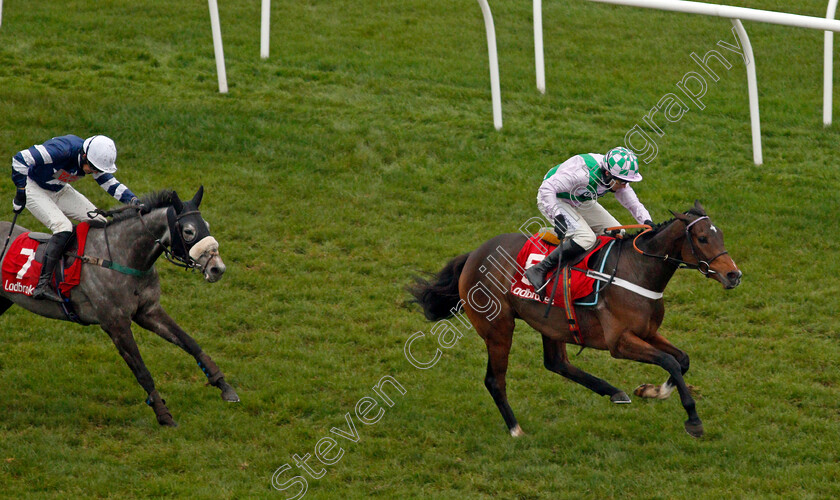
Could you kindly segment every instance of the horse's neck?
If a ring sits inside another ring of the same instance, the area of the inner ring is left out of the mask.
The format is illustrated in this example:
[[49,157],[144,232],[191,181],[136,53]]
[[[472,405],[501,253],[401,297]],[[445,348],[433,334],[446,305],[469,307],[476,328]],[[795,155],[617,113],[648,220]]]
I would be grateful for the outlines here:
[[155,242],[164,238],[168,231],[168,224],[165,208],[153,210],[140,218],[130,218],[107,228],[111,256],[116,262],[140,269],[148,269],[163,252],[163,247]]
[[[633,282],[651,290],[662,292],[678,268],[676,264],[663,258],[657,258],[640,254],[632,248],[632,240],[625,240],[627,245],[625,249],[631,256],[628,260],[630,268],[628,270],[633,278]],[[684,230],[681,223],[676,220],[644,241],[638,243],[639,248],[649,254],[662,257],[667,256],[677,259],[682,259],[682,250],[685,240]]]

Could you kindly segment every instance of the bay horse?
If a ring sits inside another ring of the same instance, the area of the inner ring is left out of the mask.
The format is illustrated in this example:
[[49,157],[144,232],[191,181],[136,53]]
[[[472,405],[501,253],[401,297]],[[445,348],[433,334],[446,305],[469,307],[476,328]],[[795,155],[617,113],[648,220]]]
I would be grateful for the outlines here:
[[[522,234],[504,234],[493,238],[473,251],[454,258],[430,282],[419,278],[409,290],[423,309],[427,319],[434,321],[452,317],[461,307],[487,347],[488,361],[484,382],[513,437],[524,435],[508,402],[505,379],[516,318],[520,318],[542,334],[545,367],[619,404],[632,402],[627,394],[607,382],[571,365],[566,350],[566,344],[573,343],[600,350],[609,350],[611,357],[658,365],[668,372],[669,378],[660,386],[643,384],[634,391],[638,397],[666,399],[676,387],[688,418],[683,427],[693,437],[703,436],[703,426],[695,408],[695,402],[683,377],[689,368],[689,356],[669,342],[658,331],[664,317],[664,304],[661,295],[678,267],[692,268],[718,281],[728,290],[739,285],[742,274],[724,247],[722,231],[713,224],[698,201],[694,207],[670,220],[628,238],[617,240],[618,250],[609,252],[604,269],[614,270],[614,276],[653,292],[649,298],[633,291],[614,285],[604,288],[596,305],[589,307],[575,306],[582,342],[577,342],[569,329],[565,309],[554,306],[545,318],[546,303],[516,297],[509,291],[514,277],[523,270],[516,265],[515,257],[528,238]],[[488,298],[499,303],[488,316],[488,305],[475,304],[470,292],[478,288],[491,294]],[[506,293],[501,292],[498,284],[507,284]]]
[[[211,384],[220,389],[222,400],[238,403],[239,398],[216,364],[201,348],[165,311],[159,302],[161,293],[158,273],[153,265],[164,252],[167,259],[186,268],[199,269],[207,282],[217,282],[227,269],[219,254],[217,241],[210,235],[209,226],[198,210],[203,194],[203,185],[190,201],[182,202],[175,191],[165,190],[141,198],[144,208],[127,207],[113,211],[113,219],[107,222],[92,220],[86,240],[79,285],[70,290],[69,303],[81,324],[97,324],[108,334],[139,383],[148,394],[146,402],[153,410],[160,425],[177,426],[142,359],[131,330],[132,321],[181,348],[194,357]],[[0,294],[0,315],[14,304],[38,315],[54,319],[70,320],[60,303],[44,300],[36,300],[25,294],[8,292],[4,288]],[[28,229],[0,221],[0,235],[11,235],[12,240]],[[70,254],[77,250],[75,242],[65,251]]]

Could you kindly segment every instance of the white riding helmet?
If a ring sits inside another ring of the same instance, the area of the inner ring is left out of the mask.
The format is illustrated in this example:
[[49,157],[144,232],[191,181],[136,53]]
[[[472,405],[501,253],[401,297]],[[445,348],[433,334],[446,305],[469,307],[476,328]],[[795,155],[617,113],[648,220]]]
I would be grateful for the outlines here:
[[86,155],[88,160],[96,169],[106,173],[114,173],[117,169],[115,163],[117,152],[115,144],[113,140],[103,135],[95,135],[85,140],[83,146],[83,150]]

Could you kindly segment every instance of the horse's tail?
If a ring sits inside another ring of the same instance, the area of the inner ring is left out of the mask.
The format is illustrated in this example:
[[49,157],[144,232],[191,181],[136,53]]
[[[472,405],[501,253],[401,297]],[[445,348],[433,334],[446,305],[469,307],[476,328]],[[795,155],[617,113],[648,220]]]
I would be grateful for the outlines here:
[[409,286],[408,290],[414,297],[416,302],[420,304],[423,309],[426,318],[431,321],[435,321],[451,317],[460,300],[459,291],[459,279],[470,253],[457,256],[453,259],[439,272],[435,275],[432,281],[428,281],[422,278],[415,278],[415,285]]

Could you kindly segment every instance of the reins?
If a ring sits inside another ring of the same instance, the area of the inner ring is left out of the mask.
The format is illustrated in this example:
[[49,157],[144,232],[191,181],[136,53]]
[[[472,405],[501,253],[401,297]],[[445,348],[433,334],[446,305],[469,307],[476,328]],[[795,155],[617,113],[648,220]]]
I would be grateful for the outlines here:
[[[667,263],[676,264],[677,268],[682,268],[695,269],[708,278],[717,273],[710,268],[712,262],[724,255],[728,254],[728,251],[721,252],[706,262],[700,258],[690,232],[692,226],[702,220],[709,220],[709,217],[704,215],[699,217],[693,221],[686,223],[685,236],[689,243],[694,257],[698,260],[697,264],[690,263],[683,260],[672,257],[668,254],[662,255],[651,254],[641,249],[637,246],[637,240],[643,235],[653,230],[652,226],[646,225],[637,225],[633,227],[645,227],[646,229],[637,235],[633,240],[633,247],[639,253],[645,256],[662,260]],[[609,230],[615,228],[607,228]]]
[[[156,247],[160,246],[166,259],[173,264],[186,270],[195,270],[201,266],[187,256],[183,257],[175,254],[154,235],[145,223],[141,213],[141,209],[135,206],[125,206],[106,211],[98,208],[87,213],[89,218],[93,219],[98,215],[105,217],[110,217],[128,210],[136,210],[137,216],[145,230],[153,237]],[[111,254],[106,222],[103,227],[103,231],[108,259],[79,255],[74,256],[84,262],[116,271],[124,274],[141,277],[150,274],[153,270],[153,265],[146,270],[140,270],[114,263]],[[196,210],[181,214],[176,218],[176,222],[186,215],[201,213]],[[184,240],[179,231],[179,237]]]

